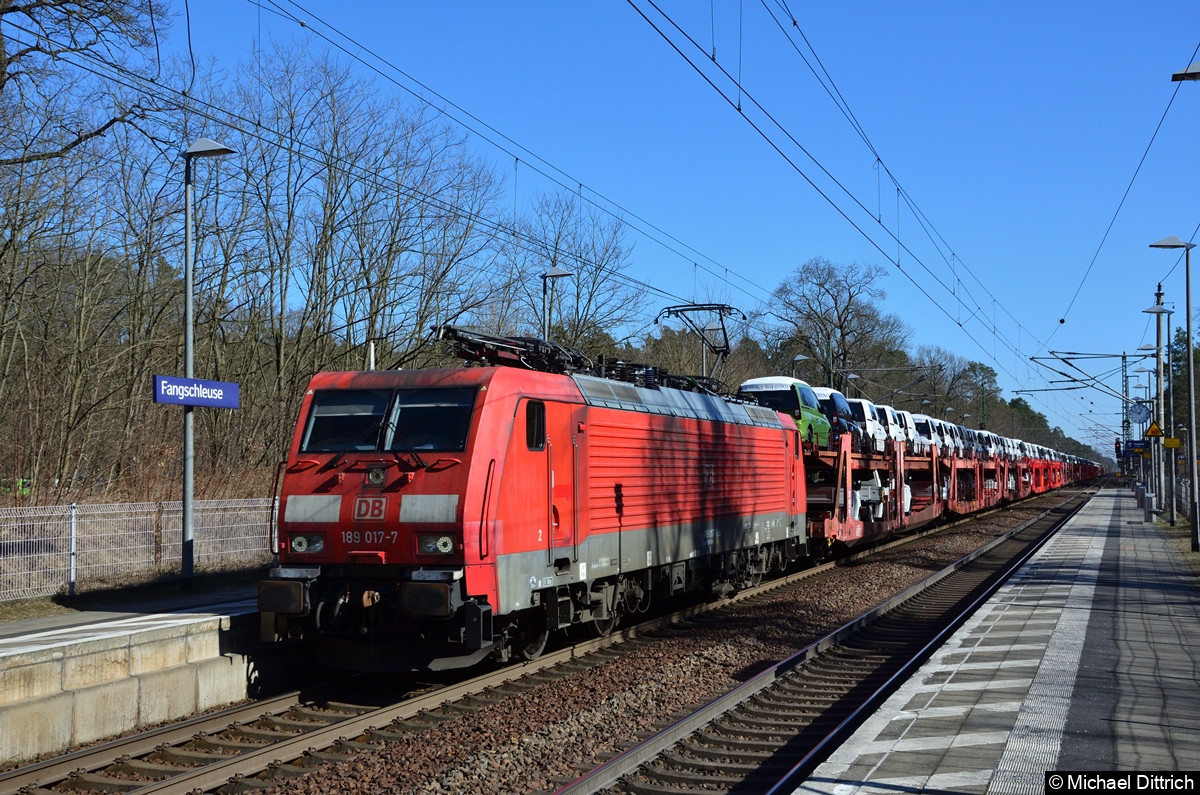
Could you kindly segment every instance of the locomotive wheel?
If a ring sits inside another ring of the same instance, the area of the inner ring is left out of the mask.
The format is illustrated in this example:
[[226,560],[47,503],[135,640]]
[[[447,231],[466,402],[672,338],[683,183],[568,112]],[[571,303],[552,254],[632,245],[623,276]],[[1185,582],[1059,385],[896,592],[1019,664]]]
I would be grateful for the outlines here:
[[620,615],[616,610],[610,612],[609,618],[603,619],[593,619],[589,624],[591,631],[597,639],[609,636],[619,623]]
[[546,647],[549,636],[549,629],[546,625],[544,613],[539,612],[536,616],[521,622],[514,643],[514,651],[517,657],[524,661],[531,661],[540,657]]
[[745,561],[746,567],[742,579],[741,588],[753,588],[761,584],[767,564],[766,555],[764,550],[759,550],[756,554],[750,555],[748,554]]

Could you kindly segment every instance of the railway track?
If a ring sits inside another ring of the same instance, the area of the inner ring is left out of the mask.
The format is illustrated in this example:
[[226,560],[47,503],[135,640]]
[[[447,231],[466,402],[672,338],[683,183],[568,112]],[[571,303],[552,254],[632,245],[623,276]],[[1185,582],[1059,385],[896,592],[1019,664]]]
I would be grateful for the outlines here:
[[[320,763],[342,761],[349,756],[432,726],[457,714],[609,660],[617,644],[635,644],[639,636],[738,601],[734,600],[691,607],[600,638],[553,651],[532,662],[503,668],[453,684],[412,683],[401,691],[379,686],[380,677],[356,677],[357,684],[321,687],[317,693],[292,692],[268,700],[242,705],[0,773],[0,795],[60,795],[64,793],[250,792],[307,772]],[[762,588],[745,592],[740,598],[751,598]]]
[[[218,712],[0,774],[0,795],[19,792],[28,795],[98,792],[212,792],[233,793],[253,791],[310,771],[322,763],[343,761],[363,751],[382,746],[555,679],[572,676],[637,646],[638,638],[692,617],[744,601],[766,598],[764,594],[830,570],[831,563],[746,591],[731,600],[690,607],[602,638],[554,651],[531,663],[488,672],[459,683],[406,681],[404,688],[381,687],[377,678],[366,677],[337,687],[289,694]],[[844,652],[837,673],[828,675],[839,680],[857,653]],[[748,725],[740,729],[739,747],[755,739],[757,730]],[[831,715],[831,706],[818,701],[800,711]],[[794,746],[788,746],[788,756],[795,759]]]
[[556,791],[561,795],[592,793],[635,793],[642,795],[695,792],[790,793],[831,752],[1074,513],[1093,495],[1090,491],[991,544],[758,675],[717,700],[663,727],[660,731]]

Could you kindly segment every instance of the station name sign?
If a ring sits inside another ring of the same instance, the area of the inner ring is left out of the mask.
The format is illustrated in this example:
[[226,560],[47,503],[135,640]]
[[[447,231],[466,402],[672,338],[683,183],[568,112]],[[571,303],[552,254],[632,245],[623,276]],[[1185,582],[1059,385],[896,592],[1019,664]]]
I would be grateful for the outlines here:
[[240,408],[240,393],[239,384],[231,382],[223,382],[198,379],[155,375],[154,380],[154,402],[179,405],[230,408]]

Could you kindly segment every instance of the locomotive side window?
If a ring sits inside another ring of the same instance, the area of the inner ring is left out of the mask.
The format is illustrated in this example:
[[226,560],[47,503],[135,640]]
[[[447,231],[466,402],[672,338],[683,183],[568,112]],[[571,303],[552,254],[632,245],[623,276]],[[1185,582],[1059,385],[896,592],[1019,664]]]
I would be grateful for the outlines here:
[[542,450],[545,446],[545,406],[541,401],[531,400],[526,404],[526,434],[527,448],[531,450]]
[[430,387],[397,390],[386,434],[387,442],[385,449],[389,451],[430,450],[461,452],[465,450],[476,393],[475,387]]
[[376,449],[380,430],[390,396],[388,390],[326,390],[317,392],[314,396],[301,448],[304,452],[320,452]]

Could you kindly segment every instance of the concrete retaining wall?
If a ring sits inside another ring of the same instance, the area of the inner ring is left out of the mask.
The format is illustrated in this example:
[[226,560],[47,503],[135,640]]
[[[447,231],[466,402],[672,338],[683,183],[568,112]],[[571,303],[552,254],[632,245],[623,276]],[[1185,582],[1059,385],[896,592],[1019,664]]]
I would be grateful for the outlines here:
[[170,625],[147,629],[124,629],[118,626],[76,640],[39,643],[35,640],[0,656],[0,760],[22,760],[49,753],[246,699],[262,685],[256,670],[264,655],[277,656],[259,648],[257,614],[249,612],[227,616],[171,617]]

